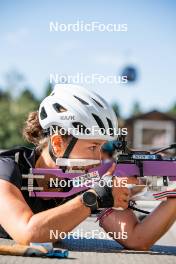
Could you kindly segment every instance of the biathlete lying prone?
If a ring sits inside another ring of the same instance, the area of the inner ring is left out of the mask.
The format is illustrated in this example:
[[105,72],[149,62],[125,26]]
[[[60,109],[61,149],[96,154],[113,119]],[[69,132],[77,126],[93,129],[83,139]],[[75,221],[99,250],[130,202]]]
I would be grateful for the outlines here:
[[[35,149],[21,148],[17,155],[11,156],[8,152],[1,154],[0,161],[0,236],[6,238],[12,238],[17,242],[23,244],[28,244],[31,242],[55,242],[57,239],[53,237],[50,241],[50,230],[69,233],[72,230],[94,212],[97,208],[123,208],[124,210],[113,210],[106,216],[102,217],[101,224],[105,231],[117,233],[127,231],[127,239],[115,239],[127,249],[147,250],[163,235],[167,232],[176,219],[176,198],[169,198],[163,202],[149,215],[140,223],[132,210],[128,208],[128,203],[132,194],[129,189],[125,187],[118,187],[117,178],[112,177],[112,188],[101,187],[97,184],[91,189],[68,200],[62,199],[43,199],[36,197],[29,197],[27,190],[21,190],[23,183],[22,174],[27,174],[30,168],[56,168],[56,158],[63,158],[64,164],[67,164],[67,160],[71,160],[82,159],[85,165],[88,160],[88,166],[84,168],[85,172],[90,166],[90,159],[93,166],[101,161],[101,146],[107,141],[116,139],[115,133],[92,133],[91,128],[94,126],[107,131],[113,131],[109,128],[117,129],[117,120],[115,114],[107,102],[98,95],[79,86],[65,84],[56,86],[52,93],[43,100],[38,111],[30,113],[23,129],[23,135],[26,140],[35,145]],[[57,127],[66,131],[70,128],[79,130],[81,127],[84,130],[79,133],[62,135],[58,133],[51,133],[51,126]],[[36,179],[38,187],[44,187],[45,191],[50,191],[48,184],[50,175],[42,179]],[[138,183],[136,178],[130,178],[130,183]],[[70,171],[69,165],[64,165],[64,170]],[[78,169],[83,169],[80,165]],[[83,133],[87,129],[87,133]],[[128,178],[125,179],[129,182]]]

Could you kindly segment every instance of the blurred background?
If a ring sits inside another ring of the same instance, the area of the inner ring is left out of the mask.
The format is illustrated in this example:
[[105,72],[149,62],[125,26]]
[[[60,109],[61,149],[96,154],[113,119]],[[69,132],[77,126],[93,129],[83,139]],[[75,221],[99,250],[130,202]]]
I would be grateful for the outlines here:
[[[21,131],[28,112],[38,109],[40,101],[51,92],[54,83],[50,81],[50,75],[55,74],[68,76],[80,73],[85,75],[98,74],[105,76],[127,76],[128,83],[100,83],[96,82],[92,84],[80,83],[88,89],[92,89],[106,99],[114,108],[120,125],[128,128],[128,137],[129,145],[136,148],[147,149],[155,148],[169,144],[176,140],[176,67],[175,52],[176,36],[175,32],[176,24],[175,14],[176,8],[176,1],[129,0],[89,1],[63,1],[47,0],[43,1],[1,0],[0,5],[0,127],[0,150],[27,143],[22,140]],[[49,25],[51,21],[68,24],[77,22],[78,20],[87,23],[95,21],[105,24],[127,24],[128,31],[124,32],[50,32]]]

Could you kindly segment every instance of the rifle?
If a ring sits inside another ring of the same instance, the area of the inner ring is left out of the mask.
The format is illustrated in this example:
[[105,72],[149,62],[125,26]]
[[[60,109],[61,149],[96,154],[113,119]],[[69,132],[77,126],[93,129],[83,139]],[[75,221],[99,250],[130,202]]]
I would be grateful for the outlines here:
[[[148,151],[133,151],[128,149],[125,137],[123,137],[113,143],[117,153],[116,162],[116,167],[113,175],[119,177],[129,177],[133,176],[141,178],[143,190],[140,194],[133,197],[133,200],[159,200],[167,199],[167,197],[176,197],[176,157],[167,156],[163,156],[159,153],[169,149],[173,149],[176,148],[176,144],[172,144],[155,152],[152,153]],[[60,168],[31,168],[28,175],[21,176],[28,179],[28,186],[23,186],[21,190],[28,190],[31,197],[67,198],[80,193],[90,188],[94,182],[100,181],[104,174],[112,167],[113,162],[102,163],[95,168],[90,169],[85,173],[73,170],[74,171],[65,171]],[[52,180],[57,180],[58,186],[54,183],[54,187],[62,187],[58,184],[63,180],[71,185],[66,186],[66,191],[50,191],[49,192],[43,191],[43,187],[34,187],[34,179],[45,178],[46,175],[54,176]],[[133,185],[126,185],[130,188],[138,187]]]

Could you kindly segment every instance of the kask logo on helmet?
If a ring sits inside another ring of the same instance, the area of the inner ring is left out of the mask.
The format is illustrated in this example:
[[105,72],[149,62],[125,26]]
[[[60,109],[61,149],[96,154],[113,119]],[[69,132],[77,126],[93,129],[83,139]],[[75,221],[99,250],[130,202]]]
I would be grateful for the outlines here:
[[65,116],[60,116],[60,119],[63,120],[73,120],[74,121],[75,120],[75,116],[73,115],[67,116],[69,115],[63,115]]

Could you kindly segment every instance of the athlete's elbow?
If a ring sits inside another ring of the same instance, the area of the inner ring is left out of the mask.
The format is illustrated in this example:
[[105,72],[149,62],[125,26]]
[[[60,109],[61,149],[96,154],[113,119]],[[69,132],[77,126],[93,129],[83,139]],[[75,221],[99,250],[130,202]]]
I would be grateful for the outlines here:
[[18,233],[18,235],[13,239],[17,242],[16,243],[23,245],[28,245],[33,242],[40,242],[39,239],[39,234],[38,236],[39,231],[38,229],[38,233],[35,227],[31,225],[28,226],[26,226],[22,232]]
[[150,246],[146,244],[137,245],[139,244],[135,245],[134,245],[130,248],[128,248],[133,250],[140,251],[149,251],[151,246],[150,244]]
[[29,234],[29,231],[25,231],[20,235],[19,235],[16,237],[14,237],[15,242],[21,245],[25,245],[26,246],[28,245],[32,242],[34,242],[33,237],[33,235],[31,231]]
[[144,241],[142,241],[138,240],[140,241],[134,240],[130,241],[129,240],[127,244],[126,242],[125,248],[131,250],[142,251],[146,251],[150,250],[151,246],[152,246],[151,244]]

